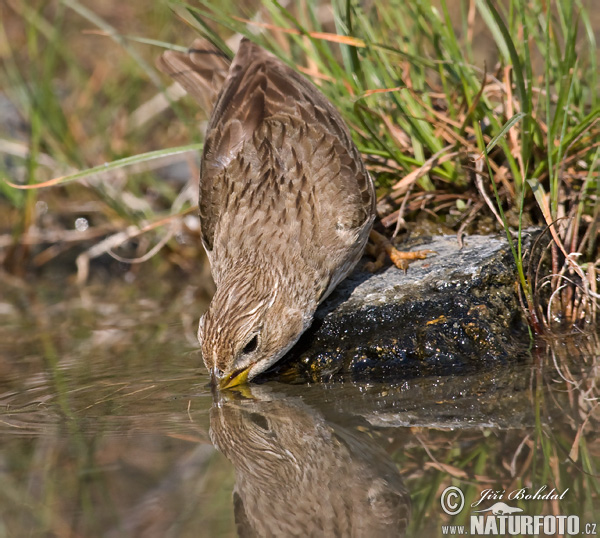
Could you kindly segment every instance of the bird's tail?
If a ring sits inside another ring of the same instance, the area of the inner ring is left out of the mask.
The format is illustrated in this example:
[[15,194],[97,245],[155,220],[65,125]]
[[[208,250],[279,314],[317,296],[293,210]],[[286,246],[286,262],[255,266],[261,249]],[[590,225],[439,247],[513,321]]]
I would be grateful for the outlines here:
[[213,107],[229,71],[230,61],[226,55],[207,40],[203,39],[196,39],[187,53],[178,52],[169,50],[165,51],[157,60],[157,66],[159,70],[170,76],[184,88],[202,107],[208,116]]

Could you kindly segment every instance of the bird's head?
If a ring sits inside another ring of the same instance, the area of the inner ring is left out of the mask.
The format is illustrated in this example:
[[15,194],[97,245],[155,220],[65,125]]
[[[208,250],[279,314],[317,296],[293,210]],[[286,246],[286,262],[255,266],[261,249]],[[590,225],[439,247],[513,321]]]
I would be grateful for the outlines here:
[[293,295],[280,281],[262,271],[254,271],[252,275],[240,276],[220,283],[207,311],[200,320],[198,334],[204,362],[211,375],[211,380],[222,389],[245,383],[279,360],[293,345],[311,322],[314,309],[304,308],[293,299]]

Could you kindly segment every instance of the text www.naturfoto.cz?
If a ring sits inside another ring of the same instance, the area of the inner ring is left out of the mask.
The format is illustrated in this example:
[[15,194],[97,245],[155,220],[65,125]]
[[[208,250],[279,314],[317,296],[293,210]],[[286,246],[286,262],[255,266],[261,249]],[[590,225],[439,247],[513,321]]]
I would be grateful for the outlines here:
[[454,526],[444,525],[440,528],[442,528],[442,534],[445,535],[462,535],[466,534],[464,526]]

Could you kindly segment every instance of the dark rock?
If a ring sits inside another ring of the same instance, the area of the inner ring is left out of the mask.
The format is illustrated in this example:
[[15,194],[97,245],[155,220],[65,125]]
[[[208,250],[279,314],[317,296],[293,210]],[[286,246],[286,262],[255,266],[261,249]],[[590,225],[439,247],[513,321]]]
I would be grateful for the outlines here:
[[374,275],[358,269],[339,286],[317,312],[312,326],[282,361],[262,376],[289,382],[300,382],[342,379],[391,381],[422,376],[458,374],[481,371],[486,365],[511,360],[527,346],[529,336],[522,309],[519,302],[515,262],[505,239],[488,236],[469,236],[460,250],[455,236],[441,236],[411,248],[430,249],[437,252],[425,260],[412,263],[407,274],[392,266]]

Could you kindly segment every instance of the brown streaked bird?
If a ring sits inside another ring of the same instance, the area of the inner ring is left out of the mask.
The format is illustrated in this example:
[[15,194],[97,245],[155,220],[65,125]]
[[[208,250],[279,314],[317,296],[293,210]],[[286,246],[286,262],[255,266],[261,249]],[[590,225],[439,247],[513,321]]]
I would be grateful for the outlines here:
[[[364,431],[366,423],[335,412],[321,401],[318,407],[308,405],[301,399],[288,393],[276,393],[259,386],[243,389],[244,397],[230,390],[216,401],[210,411],[210,437],[213,443],[235,467],[236,478],[233,493],[235,519],[239,537],[295,536],[316,537],[340,536],[365,537],[404,537],[411,513],[410,494],[404,486],[398,468],[370,433]],[[358,427],[349,426],[352,420]]]
[[361,257],[375,218],[375,188],[347,127],[336,109],[316,87],[273,55],[244,38],[225,78],[226,63],[224,57],[205,41],[196,41],[188,54],[166,51],[159,61],[159,68],[171,76],[202,104],[222,85],[208,124],[201,164],[199,204],[202,239],[217,289],[208,310],[201,318],[198,333],[204,361],[214,380],[222,389],[249,381],[280,359],[310,325],[316,308],[354,267]]

